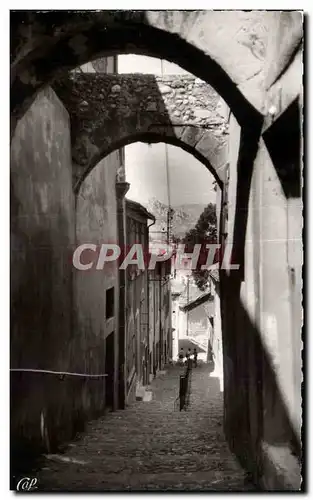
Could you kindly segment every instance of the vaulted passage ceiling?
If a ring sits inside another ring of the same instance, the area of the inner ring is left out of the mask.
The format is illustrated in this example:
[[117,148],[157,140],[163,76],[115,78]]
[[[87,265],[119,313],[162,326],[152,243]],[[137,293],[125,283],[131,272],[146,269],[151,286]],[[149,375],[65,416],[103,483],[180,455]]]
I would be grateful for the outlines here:
[[[73,12],[57,11],[53,12],[17,11],[11,13],[11,53],[12,111],[16,119],[23,114],[40,88],[54,80],[60,73],[102,56],[130,53],[147,55],[172,61],[213,86],[228,104],[240,123],[252,118],[257,111],[262,112],[253,91],[245,89],[245,82],[249,82],[259,75],[268,73],[270,62],[266,59],[270,49],[274,59],[282,62],[271,69],[270,76],[272,81],[278,76],[286,59],[298,44],[301,37],[302,18],[300,12],[258,11],[131,11]],[[280,22],[283,26],[282,33],[286,35],[280,44],[273,46],[271,34]]]

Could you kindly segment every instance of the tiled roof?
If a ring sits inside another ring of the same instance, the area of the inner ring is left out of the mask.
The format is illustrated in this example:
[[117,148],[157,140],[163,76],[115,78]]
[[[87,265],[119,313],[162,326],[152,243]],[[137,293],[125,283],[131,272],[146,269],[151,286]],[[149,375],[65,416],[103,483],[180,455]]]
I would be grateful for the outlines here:
[[148,211],[144,206],[139,203],[134,201],[127,198],[125,199],[126,203],[126,206],[133,210],[134,211],[142,215],[148,219],[155,221],[155,216]]

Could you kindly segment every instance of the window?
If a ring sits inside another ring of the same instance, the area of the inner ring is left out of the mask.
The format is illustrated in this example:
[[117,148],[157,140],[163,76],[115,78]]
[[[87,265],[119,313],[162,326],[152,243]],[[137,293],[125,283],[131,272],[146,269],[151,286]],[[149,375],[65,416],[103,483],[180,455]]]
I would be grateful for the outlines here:
[[107,289],[106,294],[106,319],[108,319],[114,317],[114,287],[110,287],[112,288]]

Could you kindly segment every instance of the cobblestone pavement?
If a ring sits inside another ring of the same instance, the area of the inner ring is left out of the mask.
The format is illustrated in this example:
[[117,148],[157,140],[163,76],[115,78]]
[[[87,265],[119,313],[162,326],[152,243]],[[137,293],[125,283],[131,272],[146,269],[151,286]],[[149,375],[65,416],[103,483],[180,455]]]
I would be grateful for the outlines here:
[[148,402],[136,402],[124,410],[116,411],[88,424],[86,432],[68,446],[64,456],[65,460],[75,460],[77,463],[47,459],[37,475],[39,491],[114,491],[174,491],[190,490],[205,491],[244,491],[253,489],[245,482],[245,474],[229,450],[223,435],[222,426],[223,396],[220,392],[218,380],[209,376],[208,365],[202,365],[192,371],[190,406],[188,410],[180,412],[175,404],[178,393],[180,367],[170,367],[165,375],[161,375],[152,382],[153,400]]

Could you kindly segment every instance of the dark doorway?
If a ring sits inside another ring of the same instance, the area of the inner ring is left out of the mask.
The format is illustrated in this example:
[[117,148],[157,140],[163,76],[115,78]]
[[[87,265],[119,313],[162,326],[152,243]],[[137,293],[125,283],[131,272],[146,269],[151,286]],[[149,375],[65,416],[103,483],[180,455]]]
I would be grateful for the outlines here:
[[106,350],[105,363],[107,378],[106,376],[105,391],[105,401],[107,410],[113,411],[114,407],[114,333],[110,333],[106,339]]

